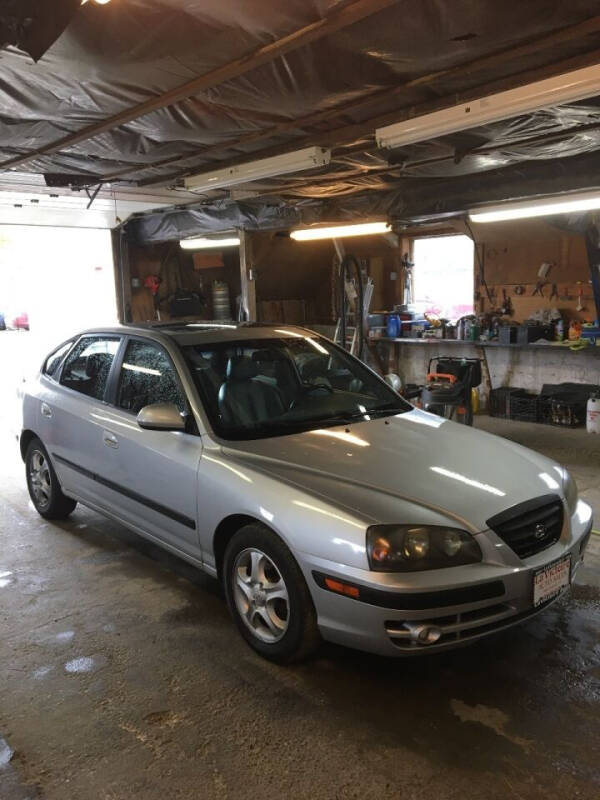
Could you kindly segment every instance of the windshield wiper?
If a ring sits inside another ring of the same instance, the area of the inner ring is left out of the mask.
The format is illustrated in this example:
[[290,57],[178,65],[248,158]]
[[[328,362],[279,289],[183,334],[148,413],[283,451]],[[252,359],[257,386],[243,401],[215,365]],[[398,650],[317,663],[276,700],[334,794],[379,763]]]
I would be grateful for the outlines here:
[[383,408],[379,407],[381,408],[368,409],[364,415],[361,411],[360,416],[365,416],[365,414],[371,417],[375,415],[393,415],[406,412],[411,409],[408,407],[403,407]]
[[394,408],[382,408],[366,409],[363,413],[363,411],[350,412],[342,417],[341,414],[338,418],[336,415],[333,419],[342,419],[347,422],[368,421],[379,416],[387,416],[402,413],[407,409],[398,407]]
[[380,408],[363,412],[349,412],[341,414],[320,415],[309,418],[274,419],[258,425],[242,427],[227,432],[234,439],[236,434],[240,439],[269,437],[274,434],[285,432],[299,433],[318,428],[320,425],[335,426],[340,426],[362,421],[368,421],[367,417],[391,415],[404,412],[403,408],[389,409]]

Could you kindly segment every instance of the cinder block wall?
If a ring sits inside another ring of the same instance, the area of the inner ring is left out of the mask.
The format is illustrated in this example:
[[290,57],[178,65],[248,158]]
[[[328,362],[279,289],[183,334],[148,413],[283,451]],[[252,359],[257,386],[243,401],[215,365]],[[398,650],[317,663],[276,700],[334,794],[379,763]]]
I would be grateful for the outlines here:
[[[511,386],[527,389],[533,391],[540,391],[544,383],[578,382],[600,384],[600,347],[590,347],[586,350],[574,352],[565,347],[541,346],[536,349],[489,347],[486,351],[492,383],[492,387]],[[405,381],[412,383],[424,383],[429,359],[435,355],[478,357],[475,347],[467,343],[460,345],[445,343],[441,341],[425,345],[417,344],[399,344],[399,366]]]

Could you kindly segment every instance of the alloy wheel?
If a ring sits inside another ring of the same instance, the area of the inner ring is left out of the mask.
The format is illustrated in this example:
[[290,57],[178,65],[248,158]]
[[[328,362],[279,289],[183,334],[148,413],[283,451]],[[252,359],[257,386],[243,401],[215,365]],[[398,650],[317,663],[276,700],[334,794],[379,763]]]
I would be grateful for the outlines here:
[[50,471],[45,455],[36,449],[31,455],[29,471],[29,476],[31,488],[37,504],[41,507],[45,507],[49,505],[51,498],[51,493],[52,489]]
[[272,559],[260,550],[253,548],[243,549],[237,556],[233,568],[233,592],[236,608],[241,618],[253,635],[261,641],[270,644],[277,642],[284,636],[288,628],[290,607],[288,591],[280,571]]

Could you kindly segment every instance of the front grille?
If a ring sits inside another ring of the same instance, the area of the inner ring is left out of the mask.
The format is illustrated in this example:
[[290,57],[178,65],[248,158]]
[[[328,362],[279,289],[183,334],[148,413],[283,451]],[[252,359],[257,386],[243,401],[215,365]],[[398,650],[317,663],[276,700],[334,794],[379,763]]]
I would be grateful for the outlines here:
[[517,505],[487,520],[487,525],[522,559],[536,554],[549,547],[559,539],[561,534],[563,521],[563,503],[558,495],[546,495]]

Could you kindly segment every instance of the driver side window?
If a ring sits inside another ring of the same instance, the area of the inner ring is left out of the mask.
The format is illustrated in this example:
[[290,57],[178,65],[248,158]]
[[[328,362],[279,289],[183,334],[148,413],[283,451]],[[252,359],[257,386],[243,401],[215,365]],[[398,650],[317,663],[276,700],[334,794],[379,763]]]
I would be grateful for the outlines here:
[[118,407],[136,414],[145,406],[157,403],[174,403],[183,414],[187,408],[185,397],[181,388],[173,365],[166,353],[157,345],[149,341],[131,340],[127,346],[121,369],[117,399]]

